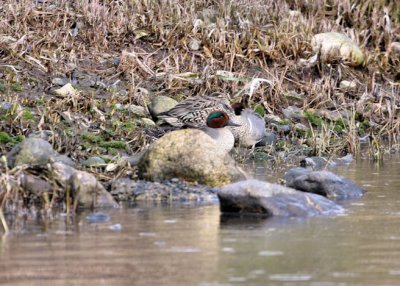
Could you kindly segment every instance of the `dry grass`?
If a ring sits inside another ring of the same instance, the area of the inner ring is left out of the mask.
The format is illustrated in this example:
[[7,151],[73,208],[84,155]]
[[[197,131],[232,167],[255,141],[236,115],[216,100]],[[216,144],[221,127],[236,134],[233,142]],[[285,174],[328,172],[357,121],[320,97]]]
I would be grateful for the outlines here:
[[[2,102],[11,102],[16,107],[4,114],[0,129],[16,139],[38,131],[47,131],[50,135],[50,141],[57,150],[70,156],[76,161],[90,155],[110,152],[98,146],[82,146],[81,134],[89,132],[100,136],[105,140],[121,140],[128,143],[125,152],[131,154],[145,147],[150,142],[143,132],[143,125],[132,119],[134,114],[114,108],[119,104],[134,104],[143,107],[154,96],[165,94],[179,99],[220,90],[233,95],[241,93],[253,78],[268,79],[272,84],[260,84],[251,99],[251,106],[262,105],[267,112],[282,115],[281,108],[296,104],[304,109],[349,111],[362,119],[342,118],[349,122],[339,137],[327,122],[314,130],[322,141],[314,146],[317,153],[349,151],[358,151],[357,132],[360,122],[370,122],[363,132],[370,133],[396,144],[400,133],[399,112],[399,93],[400,61],[390,50],[391,42],[400,41],[400,5],[398,1],[330,1],[326,0],[312,1],[290,0],[284,1],[262,0],[222,1],[202,0],[198,1],[158,0],[105,1],[95,0],[72,1],[64,0],[44,1],[20,0],[4,0],[0,8],[0,76],[3,86],[1,93]],[[357,70],[339,63],[308,68],[298,62],[312,55],[310,40],[314,34],[327,31],[343,32],[355,40],[366,54],[366,64]],[[53,88],[52,79],[57,76],[75,80],[83,74],[103,82],[105,86],[81,91],[79,98],[57,98],[49,92]],[[357,82],[357,90],[343,93],[338,86],[343,79]],[[283,95],[291,92],[302,94],[303,98],[299,103]],[[0,145],[1,154],[12,148],[12,141]],[[217,76],[220,70],[231,74],[231,78]]]

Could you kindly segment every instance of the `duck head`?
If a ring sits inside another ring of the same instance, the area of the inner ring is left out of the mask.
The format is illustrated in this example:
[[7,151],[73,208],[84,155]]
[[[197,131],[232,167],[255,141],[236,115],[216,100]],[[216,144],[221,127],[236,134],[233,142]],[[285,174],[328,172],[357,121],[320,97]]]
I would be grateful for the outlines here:
[[240,102],[236,102],[232,104],[231,105],[231,106],[234,111],[237,116],[241,115],[241,113],[245,108],[245,106]]
[[231,104],[231,107],[234,111],[236,113],[234,114],[239,116],[245,108],[249,106],[250,95],[246,94],[245,93],[242,97],[241,101]]
[[222,111],[215,111],[211,113],[210,113],[207,119],[207,126],[211,128],[222,128],[226,126],[235,126],[237,127],[241,125],[232,122],[226,112]]

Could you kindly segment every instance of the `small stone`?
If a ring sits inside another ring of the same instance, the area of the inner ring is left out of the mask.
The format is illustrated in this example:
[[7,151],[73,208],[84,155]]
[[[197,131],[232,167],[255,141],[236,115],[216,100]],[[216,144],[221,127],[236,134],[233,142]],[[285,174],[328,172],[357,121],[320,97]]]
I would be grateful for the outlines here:
[[52,84],[54,85],[63,86],[68,83],[68,80],[64,78],[60,78],[56,77],[58,78],[53,78],[52,80]]
[[320,170],[327,167],[332,167],[336,166],[336,163],[327,159],[323,157],[314,156],[312,157],[307,157],[301,160],[300,163],[301,166],[307,168],[305,167],[309,167],[314,170]]
[[101,157],[93,156],[94,157],[89,157],[89,158],[81,162],[82,165],[89,167],[102,167],[106,166],[106,162]]
[[74,161],[69,157],[65,155],[58,154],[54,157],[54,161],[57,162],[59,162],[69,166],[74,167],[75,165]]
[[339,87],[341,89],[345,91],[356,90],[357,86],[356,82],[352,81],[351,81],[344,80],[340,82]]
[[268,146],[270,145],[275,146],[275,145],[277,141],[277,135],[275,133],[271,132],[266,132],[266,133],[263,137],[260,142],[257,143],[257,146]]
[[152,120],[148,118],[141,118],[140,121],[143,125],[144,127],[149,128],[155,128],[157,127],[155,122]]
[[299,108],[295,106],[290,106],[281,110],[285,118],[290,120],[293,119],[297,119],[299,120],[305,118],[305,116],[303,113],[303,111]]
[[123,107],[127,110],[134,115],[139,117],[143,117],[148,116],[148,113],[145,107],[137,105],[130,104]]
[[171,109],[177,105],[178,103],[177,101],[169,97],[165,96],[157,96],[152,99],[149,106],[148,105],[149,110],[152,115],[152,116],[157,117],[160,113],[165,112]]
[[78,97],[79,95],[79,93],[69,82],[62,87],[58,89],[54,90],[55,94],[63,97],[69,97],[67,96],[74,97]]
[[194,38],[190,40],[188,46],[190,50],[194,51],[198,51],[200,49],[201,41],[200,41],[197,39]]

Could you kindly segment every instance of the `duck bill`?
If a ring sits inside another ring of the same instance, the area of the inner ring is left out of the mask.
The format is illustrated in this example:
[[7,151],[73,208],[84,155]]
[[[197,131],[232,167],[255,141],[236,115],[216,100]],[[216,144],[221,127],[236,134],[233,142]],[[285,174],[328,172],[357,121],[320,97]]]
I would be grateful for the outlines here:
[[229,119],[226,126],[239,127],[242,125],[235,123],[230,120]]

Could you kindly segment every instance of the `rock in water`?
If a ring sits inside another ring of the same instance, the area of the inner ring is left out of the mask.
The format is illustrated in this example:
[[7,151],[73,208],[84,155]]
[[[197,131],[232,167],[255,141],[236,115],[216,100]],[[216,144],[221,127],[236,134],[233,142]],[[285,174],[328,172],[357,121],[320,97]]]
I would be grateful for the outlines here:
[[38,138],[27,138],[13,148],[7,155],[8,164],[12,167],[20,165],[26,164],[32,167],[37,166],[41,166],[46,164],[50,162],[52,158],[57,154],[53,149],[50,143],[42,139]]
[[293,180],[302,175],[308,174],[312,172],[312,170],[306,168],[300,167],[290,168],[284,175],[283,178],[286,182],[286,185],[289,186],[292,182]]
[[64,189],[68,189],[72,190],[72,195],[77,197],[78,202],[78,206],[87,208],[90,207],[117,207],[118,205],[115,201],[110,193],[106,191],[104,187],[97,180],[94,175],[83,171],[79,171],[69,166],[63,164],[58,162],[52,164],[52,173],[53,177]]
[[341,213],[344,209],[337,204],[319,195],[307,193],[303,193],[281,185],[255,180],[247,180],[223,186],[218,193],[220,204],[221,213],[239,213],[256,214],[268,217],[271,216],[279,216],[288,217],[295,216],[302,217],[320,215],[331,215]]
[[287,183],[287,186],[295,189],[300,191],[318,194],[327,197],[331,199],[345,199],[356,198],[361,196],[366,192],[350,180],[346,178],[337,175],[331,172],[327,171],[314,171],[303,175],[298,176]]
[[158,180],[178,178],[191,182],[196,182],[210,186],[217,186],[232,182],[234,180],[239,178],[243,175],[236,166],[234,161],[228,154],[221,152],[214,140],[205,133],[199,130],[191,129],[184,129],[170,132],[152,144],[140,160],[138,165],[139,169],[139,176],[144,179],[151,180]]

